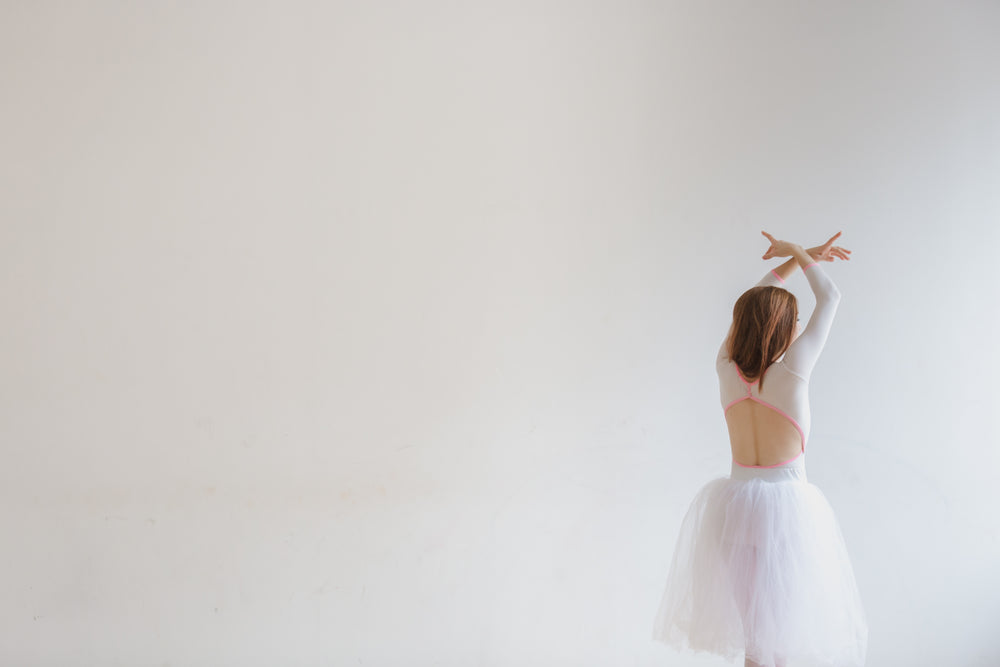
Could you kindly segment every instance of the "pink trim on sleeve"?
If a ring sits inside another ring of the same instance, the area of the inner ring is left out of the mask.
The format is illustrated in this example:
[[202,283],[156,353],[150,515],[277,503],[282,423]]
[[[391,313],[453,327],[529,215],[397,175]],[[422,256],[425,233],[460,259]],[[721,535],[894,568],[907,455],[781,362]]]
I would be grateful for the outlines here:
[[773,269],[770,271],[783,283],[787,282]]
[[807,265],[803,267],[803,271],[811,267],[819,264],[818,262],[812,262],[814,263],[807,264]]

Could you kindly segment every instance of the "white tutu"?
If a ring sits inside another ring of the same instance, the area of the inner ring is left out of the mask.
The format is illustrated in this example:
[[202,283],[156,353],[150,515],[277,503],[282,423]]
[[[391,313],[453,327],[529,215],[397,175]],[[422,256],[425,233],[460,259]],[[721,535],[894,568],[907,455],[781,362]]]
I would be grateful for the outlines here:
[[666,586],[654,624],[653,638],[679,650],[707,651],[732,660],[742,654],[761,665],[794,667],[807,666],[851,667],[865,664],[868,635],[867,621],[840,526],[823,492],[806,480],[804,454],[788,464],[770,468],[743,467],[734,462],[730,476],[711,480],[697,493],[683,519]]

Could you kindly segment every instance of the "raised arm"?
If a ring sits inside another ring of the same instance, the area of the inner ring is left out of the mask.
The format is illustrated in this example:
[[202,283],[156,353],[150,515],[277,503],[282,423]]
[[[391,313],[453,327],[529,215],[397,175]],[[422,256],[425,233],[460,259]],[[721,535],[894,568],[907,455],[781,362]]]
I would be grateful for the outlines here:
[[[790,259],[768,272],[757,284],[759,286],[768,285],[783,286],[790,277],[794,274],[798,267],[798,261],[795,257],[791,257]],[[812,253],[812,249],[806,251],[811,257]]]
[[785,280],[773,269],[768,271],[761,280],[757,282],[755,286],[777,286],[781,287],[785,284]]
[[786,351],[783,360],[785,366],[794,373],[808,380],[828,337],[841,297],[840,291],[819,263],[798,246],[794,256],[803,268],[803,272],[815,296],[816,306],[803,332],[794,340]]

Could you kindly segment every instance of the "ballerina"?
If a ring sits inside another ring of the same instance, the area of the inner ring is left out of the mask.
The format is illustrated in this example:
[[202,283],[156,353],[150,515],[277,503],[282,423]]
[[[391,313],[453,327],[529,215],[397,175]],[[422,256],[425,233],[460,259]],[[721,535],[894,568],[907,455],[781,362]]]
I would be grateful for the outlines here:
[[[743,653],[746,667],[796,667],[802,666],[859,667],[865,663],[868,638],[867,620],[842,532],[832,507],[820,489],[806,479],[805,452],[811,425],[808,391],[812,371],[827,340],[842,295],[819,262],[850,259],[850,250],[833,245],[840,231],[822,245],[808,250],[762,232],[771,244],[762,258],[791,257],[739,297],[734,307],[732,324],[715,360],[722,405],[730,437],[732,464],[729,476],[712,479],[698,491],[683,518],[665,588],[654,623],[653,638],[679,650],[705,651],[733,660]],[[800,265],[817,301],[805,330],[798,327],[798,306],[795,296],[782,287]]]

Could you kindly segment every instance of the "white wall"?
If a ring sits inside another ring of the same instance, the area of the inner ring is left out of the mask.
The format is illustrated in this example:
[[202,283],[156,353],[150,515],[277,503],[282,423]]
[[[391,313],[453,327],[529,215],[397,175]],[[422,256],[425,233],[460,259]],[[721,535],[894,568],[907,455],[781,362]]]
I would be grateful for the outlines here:
[[[997,523],[998,285],[995,266],[1000,208],[1000,5],[988,2],[773,3],[505,2],[488,3],[6,2],[0,8],[2,179],[0,438],[3,546],[0,663],[14,665],[457,665],[720,665],[709,656],[682,656],[650,640],[651,627],[683,511],[700,485],[729,469],[730,457],[713,362],[736,297],[770,269],[760,229],[811,246],[839,230],[854,259],[826,267],[844,294],[837,321],[813,378],[809,473],[839,514],[870,618],[869,665],[995,665],[1000,659],[1000,530]],[[795,276],[805,319],[813,306],[806,281]]]

